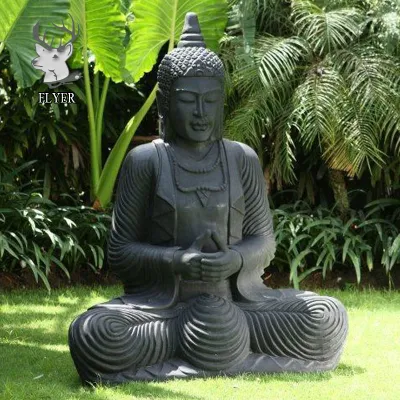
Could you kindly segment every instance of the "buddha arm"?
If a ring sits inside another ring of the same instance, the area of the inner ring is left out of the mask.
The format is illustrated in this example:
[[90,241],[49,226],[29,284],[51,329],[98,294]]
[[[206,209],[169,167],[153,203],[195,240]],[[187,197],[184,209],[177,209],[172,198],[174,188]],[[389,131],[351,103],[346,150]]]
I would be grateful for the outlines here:
[[149,206],[155,182],[155,172],[158,165],[157,153],[152,143],[134,149],[127,156],[122,167],[118,187],[116,200],[113,212],[111,232],[108,249],[108,259],[111,267],[125,284],[139,283],[146,275],[156,274],[159,269],[172,268],[173,255],[177,248],[153,245],[146,243],[149,224]]
[[262,283],[261,275],[263,274],[265,267],[269,264],[273,257],[275,252],[275,242],[272,217],[269,207],[264,177],[257,155],[252,149],[245,145],[241,144],[244,151],[244,155],[240,161],[241,173],[241,178],[245,201],[245,214],[243,222],[242,236],[242,240],[230,247],[239,252],[242,258],[242,269],[239,274],[238,279],[238,287],[240,292],[246,297],[250,290],[250,286],[257,282],[256,286],[259,288]]

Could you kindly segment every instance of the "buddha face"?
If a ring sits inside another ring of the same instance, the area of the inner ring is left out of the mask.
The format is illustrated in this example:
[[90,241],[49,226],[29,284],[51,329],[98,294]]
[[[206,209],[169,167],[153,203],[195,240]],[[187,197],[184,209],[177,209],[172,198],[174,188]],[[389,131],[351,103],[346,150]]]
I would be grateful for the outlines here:
[[171,88],[170,108],[169,113],[170,128],[174,131],[174,135],[184,139],[185,141],[198,143],[205,142],[217,137],[217,132],[220,128],[219,123],[223,109],[223,91],[222,84],[219,78],[213,77],[181,77],[176,79]]

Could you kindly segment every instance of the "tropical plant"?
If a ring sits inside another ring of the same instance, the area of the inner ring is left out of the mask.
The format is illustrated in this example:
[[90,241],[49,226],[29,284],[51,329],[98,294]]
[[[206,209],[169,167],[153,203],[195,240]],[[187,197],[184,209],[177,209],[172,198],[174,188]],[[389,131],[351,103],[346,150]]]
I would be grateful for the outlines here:
[[[400,62],[382,44],[383,36],[379,34],[385,25],[379,22],[387,13],[372,13],[372,7],[365,2],[353,1],[319,1],[297,0],[290,2],[264,1],[254,0],[249,2],[231,1],[236,8],[236,26],[241,27],[241,33],[236,30],[228,33],[223,42],[223,56],[229,73],[228,82],[229,87],[227,129],[228,135],[234,139],[250,143],[265,161],[266,175],[270,183],[276,183],[279,190],[286,184],[292,184],[299,178],[296,170],[304,157],[308,159],[307,164],[326,171],[340,209],[344,211],[349,207],[344,176],[361,177],[367,170],[372,178],[372,171],[384,168],[391,155],[398,159],[400,152]],[[397,13],[399,9],[393,8],[392,12]],[[264,147],[268,152],[263,155]]]
[[111,217],[108,213],[103,213],[82,205],[60,207],[42,196],[34,184],[15,184],[16,174],[22,170],[31,167],[32,162],[23,165],[19,170],[3,176],[0,186],[0,269],[4,271],[18,271],[27,268],[32,272],[37,282],[40,280],[50,290],[48,276],[52,270],[60,268],[69,279],[70,273],[87,264],[96,272],[102,268],[104,257],[104,248],[110,225]]
[[[164,45],[168,45],[168,52],[172,50],[179,39],[183,26],[185,14],[190,11],[196,12],[202,27],[202,31],[208,46],[216,49],[218,40],[222,35],[226,22],[227,6],[225,0],[197,0],[189,2],[181,0],[157,0],[150,3],[144,0],[136,0],[130,6],[129,11],[134,17],[133,21],[128,23],[131,34],[129,43],[126,50],[125,74],[129,73],[134,84],[146,73],[151,71],[156,63],[159,53]],[[96,194],[97,199],[102,206],[109,203],[120,166],[130,142],[138,127],[154,102],[157,88],[156,84],[138,112],[130,119],[111,152],[103,168],[98,184]]]
[[[72,188],[78,193],[86,190],[88,155],[87,149],[88,145],[86,135],[82,134],[87,126],[85,115],[85,107],[79,102],[75,104],[61,105],[54,103],[41,105],[38,101],[39,92],[48,92],[49,88],[44,84],[36,83],[30,88],[18,88],[10,69],[9,53],[6,49],[0,57],[1,80],[0,85],[0,171],[9,172],[20,165],[22,160],[34,160],[38,161],[31,169],[23,169],[23,176],[36,181],[40,179],[43,183],[43,195],[47,198],[56,197],[58,193],[67,193]],[[73,90],[82,97],[83,93],[78,83],[61,90],[65,91]],[[61,88],[56,88],[53,92],[59,92]]]
[[289,267],[290,273],[290,280],[295,288],[299,288],[300,282],[315,271],[322,271],[323,277],[336,266],[343,265],[354,268],[358,283],[360,283],[363,268],[370,271],[379,264],[384,268],[391,286],[391,272],[395,265],[400,265],[400,200],[394,199],[381,199],[368,204],[361,210],[351,210],[349,218],[344,221],[339,217],[336,207],[330,209],[321,207],[312,210],[309,204],[301,201],[288,205],[282,205],[274,210],[275,230],[277,246],[276,256],[272,263],[282,269]]
[[400,57],[400,2],[397,0],[364,0],[368,6],[369,26],[370,33],[373,37],[377,45],[389,53]]
[[[156,85],[140,109],[127,123],[104,164],[102,158],[102,148],[103,116],[110,80],[117,82],[123,81],[133,86],[146,73],[152,70],[164,45],[168,43],[168,51],[172,50],[180,35],[186,13],[190,11],[197,12],[202,26],[202,30],[209,47],[216,49],[226,23],[227,3],[223,0],[197,0],[189,2],[181,0],[157,0],[150,3],[144,0],[133,1],[103,0],[54,0],[54,10],[62,3],[66,9],[56,15],[52,13],[43,19],[34,6],[33,1],[26,0],[17,6],[8,8],[4,1],[0,11],[5,17],[7,24],[4,33],[0,30],[1,50],[6,46],[12,53],[18,46],[18,42],[12,42],[14,27],[19,24],[32,27],[39,19],[41,23],[41,35],[49,24],[61,19],[66,27],[70,27],[73,20],[79,26],[80,34],[74,44],[74,53],[70,63],[73,68],[82,67],[84,72],[85,100],[87,105],[90,139],[91,179],[91,190],[96,206],[106,206],[110,200],[117,175],[123,159],[134,134],[155,100]],[[29,63],[34,57],[34,44],[31,29],[24,32],[22,49],[18,49],[18,54],[23,54],[25,62],[20,69],[28,69],[27,75],[30,79],[17,79],[22,86],[30,86],[39,76]],[[89,62],[94,62],[94,76],[91,83]],[[55,28],[47,36],[61,35]],[[67,19],[68,3],[70,3],[70,18]],[[21,18],[26,14],[30,15],[28,19]]]

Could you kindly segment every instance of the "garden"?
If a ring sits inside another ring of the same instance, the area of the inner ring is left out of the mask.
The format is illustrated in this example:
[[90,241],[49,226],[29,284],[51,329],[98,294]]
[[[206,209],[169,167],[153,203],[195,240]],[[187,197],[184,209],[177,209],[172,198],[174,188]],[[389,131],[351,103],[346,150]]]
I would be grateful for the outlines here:
[[[397,399],[400,388],[397,375],[400,368],[400,64],[400,3],[396,0],[190,0],[2,0],[0,10],[0,399],[242,399],[246,398],[319,399]],[[109,261],[109,240],[123,162],[128,152],[163,135],[159,114],[157,71],[163,57],[177,47],[187,12],[197,13],[206,46],[217,54],[224,65],[223,137],[249,145],[258,157],[265,181],[276,243],[275,256],[262,275],[266,287],[309,290],[341,300],[348,313],[349,332],[339,366],[332,371],[302,374],[242,374],[235,376],[161,382],[82,386],[68,349],[68,328],[73,319],[90,307],[120,295],[124,290]]]

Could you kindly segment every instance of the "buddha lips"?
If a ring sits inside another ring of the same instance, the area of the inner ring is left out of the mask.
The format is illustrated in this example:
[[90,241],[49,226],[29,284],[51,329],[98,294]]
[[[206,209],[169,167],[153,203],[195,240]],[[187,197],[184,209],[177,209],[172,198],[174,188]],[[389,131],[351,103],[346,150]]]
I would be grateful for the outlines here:
[[210,125],[209,122],[205,121],[203,122],[193,122],[190,124],[192,128],[196,131],[204,131],[208,129]]

